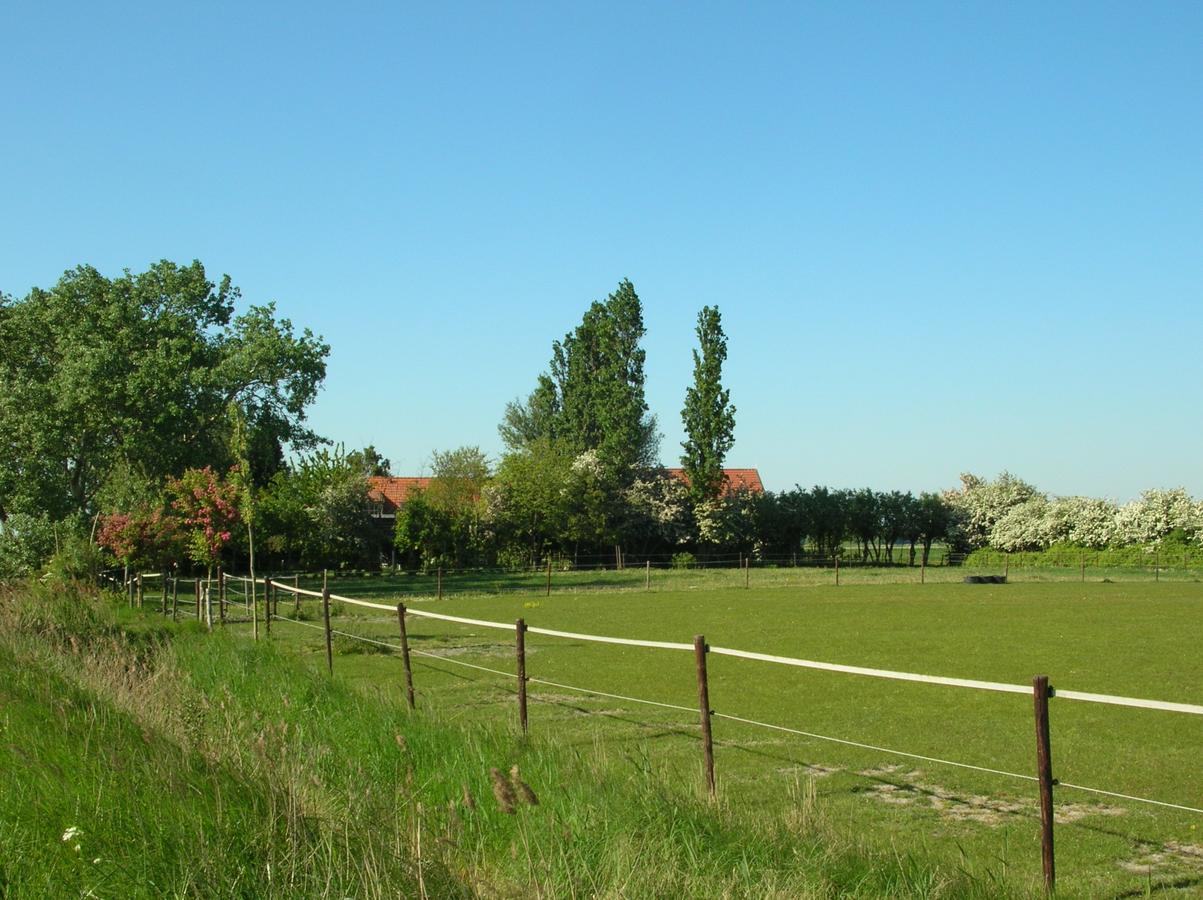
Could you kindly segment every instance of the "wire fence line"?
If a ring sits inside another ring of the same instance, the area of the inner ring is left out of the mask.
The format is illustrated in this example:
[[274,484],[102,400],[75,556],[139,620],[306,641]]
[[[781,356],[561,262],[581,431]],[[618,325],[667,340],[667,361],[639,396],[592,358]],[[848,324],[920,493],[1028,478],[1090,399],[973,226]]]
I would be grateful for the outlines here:
[[[1042,856],[1046,889],[1051,892],[1056,882],[1053,855],[1053,786],[1201,815],[1203,808],[1071,783],[1061,783],[1052,777],[1048,707],[1050,698],[1192,715],[1203,715],[1203,705],[1067,690],[1053,690],[1045,676],[1037,676],[1029,686],[832,663],[708,645],[702,635],[696,635],[692,644],[581,633],[529,626],[520,618],[513,624],[407,608],[403,603],[386,604],[331,593],[326,585],[318,592],[266,578],[230,576],[219,572],[218,595],[224,595],[227,583],[240,582],[254,596],[256,584],[264,586],[265,624],[269,635],[272,618],[324,632],[328,671],[333,674],[332,635],[402,652],[409,706],[415,707],[410,654],[517,681],[518,713],[523,732],[527,731],[527,686],[534,683],[582,694],[700,714],[704,766],[710,795],[715,796],[712,721],[716,719],[898,757],[1038,784]],[[1037,769],[1036,776],[827,735],[714,710],[710,706],[706,659],[710,654],[764,663],[825,671],[839,674],[1012,694],[1033,694],[1036,725]],[[688,707],[526,676],[525,637],[527,633],[568,640],[671,651],[694,651],[697,672],[699,707],[695,710]],[[514,630],[518,670],[513,673],[408,647],[406,616],[436,620],[485,629]],[[331,628],[330,601],[397,614],[401,645]],[[302,596],[321,598],[324,618],[322,626],[278,614],[279,592],[295,595],[299,615]],[[196,591],[197,612],[201,610],[202,590],[198,580]],[[210,591],[205,588],[205,604],[211,604]],[[256,601],[254,619],[257,634],[258,614]],[[143,583],[138,579],[139,599]]]
[[[1027,782],[1038,782],[1037,776],[911,752],[761,721],[710,709],[711,716],[741,724],[918,761],[1004,777]],[[696,714],[696,708],[594,689],[529,676],[526,682],[593,696]],[[1174,803],[1059,781],[1056,786],[1064,788],[1203,815],[1203,808]],[[510,680],[517,680],[517,674],[409,647],[409,653],[441,662],[488,673]],[[332,628],[331,634],[400,652],[406,649],[402,645]],[[274,618],[319,631],[325,632],[325,627],[273,613]],[[384,609],[396,609],[375,604]]]
[[[885,679],[1029,695],[1032,690],[1031,686],[904,672],[802,659],[708,645],[708,653],[791,666]],[[1051,695],[1063,699],[1199,715],[1203,715],[1203,705],[1189,704],[1060,689],[1056,689]],[[647,648],[692,651],[694,644],[625,638],[564,631],[527,626],[527,633],[577,640]],[[407,607],[405,614],[473,626],[512,631],[514,624],[450,615]],[[356,606],[390,612],[396,612],[396,606],[331,594],[329,599]],[[307,591],[283,584],[273,585],[284,591],[322,597],[321,592]]]

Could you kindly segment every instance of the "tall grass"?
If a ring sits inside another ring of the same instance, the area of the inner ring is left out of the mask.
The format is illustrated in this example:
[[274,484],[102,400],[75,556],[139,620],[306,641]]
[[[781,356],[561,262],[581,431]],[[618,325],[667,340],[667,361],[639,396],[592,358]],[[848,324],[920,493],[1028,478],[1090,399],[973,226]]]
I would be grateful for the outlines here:
[[[148,619],[78,589],[40,588],[0,597],[0,722],[11,765],[0,766],[0,896],[353,896],[734,896],[779,897],[999,895],[999,889],[905,851],[890,855],[869,849],[832,822],[806,779],[792,783],[788,815],[770,820],[732,798],[716,803],[696,793],[697,778],[655,758],[647,746],[590,740],[571,746],[524,738],[502,727],[462,726],[428,713],[409,713],[392,691],[365,691],[314,672],[285,649]],[[539,802],[496,801],[491,771],[529,787]]]

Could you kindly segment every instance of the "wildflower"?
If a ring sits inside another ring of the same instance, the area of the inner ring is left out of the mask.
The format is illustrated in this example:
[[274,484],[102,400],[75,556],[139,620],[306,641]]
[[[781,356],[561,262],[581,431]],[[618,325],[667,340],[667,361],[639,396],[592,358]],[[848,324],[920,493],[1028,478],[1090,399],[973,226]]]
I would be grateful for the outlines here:
[[68,842],[74,839],[78,836],[82,835],[82,830],[76,826],[69,826],[62,835],[62,842]]

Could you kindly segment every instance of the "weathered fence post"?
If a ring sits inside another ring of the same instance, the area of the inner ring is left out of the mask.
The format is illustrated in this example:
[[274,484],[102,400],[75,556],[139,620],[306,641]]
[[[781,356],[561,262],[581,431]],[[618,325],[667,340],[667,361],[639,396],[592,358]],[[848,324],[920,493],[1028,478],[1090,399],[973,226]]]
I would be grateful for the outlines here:
[[546,582],[546,596],[550,596],[551,592],[552,578],[552,562],[550,554],[547,561]]
[[201,581],[198,577],[193,579],[194,583],[195,616],[198,621],[202,620],[202,608],[201,601],[202,585]]
[[162,585],[160,609],[161,615],[166,615],[168,595],[168,572],[164,569],[161,573]]
[[441,601],[443,597],[442,577],[443,573],[441,565],[437,570],[437,599]]
[[172,618],[173,622],[178,621],[178,577],[174,577],[172,580]]
[[332,676],[332,637],[330,621],[330,594],[328,588],[323,588],[322,595],[323,612],[325,632],[326,652],[328,668],[328,675]]
[[838,553],[834,556],[835,570],[835,585],[838,586],[839,584],[839,557]]
[[218,566],[217,570],[218,588],[218,598],[221,624],[225,625],[225,613],[227,601],[227,591],[226,580],[224,576],[224,570],[222,566]]
[[708,649],[703,635],[695,635],[694,642],[700,716],[702,733],[704,769],[708,792],[711,797],[715,796],[715,781],[711,723],[712,712],[709,701],[706,656]]
[[650,591],[650,559],[645,561],[645,590]]
[[144,587],[143,574],[139,573],[137,576],[137,607],[142,608],[144,604]]
[[750,589],[750,556],[744,558],[745,582],[745,589]]
[[398,602],[397,607],[403,666],[406,684],[406,694],[408,706],[411,710],[415,708],[415,699],[406,624],[406,609],[403,603]]
[[269,577],[264,577],[264,599],[265,613],[264,617],[265,627],[265,635],[270,638],[271,630],[272,611],[271,602],[271,597],[272,579]]
[[519,715],[520,723],[523,734],[527,734],[528,728],[527,701],[527,681],[525,661],[525,634],[527,627],[524,619],[520,618],[515,622],[516,642],[518,697]]
[[1053,834],[1054,815],[1053,810],[1053,787],[1055,783],[1052,773],[1048,701],[1053,692],[1049,685],[1047,676],[1036,676],[1033,680],[1033,687],[1037,752],[1037,772],[1040,796],[1042,865],[1046,891],[1051,895],[1055,887],[1055,864]]

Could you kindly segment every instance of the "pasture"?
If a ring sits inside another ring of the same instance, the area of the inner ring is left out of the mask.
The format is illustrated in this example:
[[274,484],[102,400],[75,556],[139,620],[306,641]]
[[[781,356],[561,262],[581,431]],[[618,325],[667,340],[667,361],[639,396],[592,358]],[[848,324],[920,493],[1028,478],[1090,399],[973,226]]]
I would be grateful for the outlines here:
[[[405,578],[330,579],[331,592],[455,615],[602,635],[686,643],[699,633],[714,645],[858,666],[1021,684],[1046,673],[1056,688],[1203,704],[1203,660],[1197,650],[1203,621],[1203,592],[1197,584],[1054,581],[998,585],[872,583],[869,569],[838,587],[801,580],[823,570],[656,572],[647,591],[643,572],[574,573],[547,597],[539,577],[467,585],[448,581],[443,599]],[[793,668],[711,654],[709,664],[719,802],[786,818],[796,813],[800,797],[813,797],[813,809],[877,850],[921,848],[969,872],[977,880],[1036,890],[1041,879],[1036,784],[1019,778],[941,764],[940,759],[1020,775],[1033,775],[1035,752],[1031,697]],[[649,770],[702,786],[694,660],[689,653],[526,635],[532,738],[602,748],[636,773]],[[1203,815],[1060,787],[1056,790],[1058,887],[1066,895],[1121,895],[1165,887],[1203,893]],[[1203,717],[1083,703],[1054,698],[1051,704],[1053,773],[1062,782],[1193,807],[1203,807],[1203,774],[1198,763]],[[514,672],[513,633],[411,617],[409,629],[419,707],[459,722],[517,723],[514,679],[463,665]],[[402,691],[401,662],[385,648],[338,637],[333,661],[336,676],[387,691]],[[300,624],[274,621],[271,638],[319,667],[326,661],[317,601],[303,600]],[[396,615],[335,603],[334,629],[396,643]],[[868,749],[731,721],[725,714],[872,746]],[[280,615],[294,617],[292,598],[281,594]],[[645,705],[633,700],[655,701],[685,709]]]

